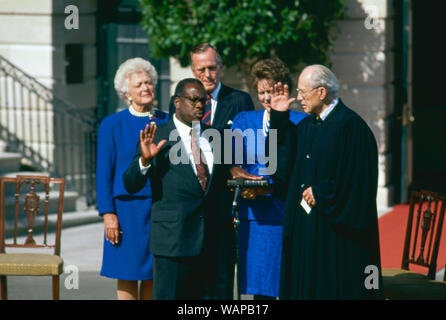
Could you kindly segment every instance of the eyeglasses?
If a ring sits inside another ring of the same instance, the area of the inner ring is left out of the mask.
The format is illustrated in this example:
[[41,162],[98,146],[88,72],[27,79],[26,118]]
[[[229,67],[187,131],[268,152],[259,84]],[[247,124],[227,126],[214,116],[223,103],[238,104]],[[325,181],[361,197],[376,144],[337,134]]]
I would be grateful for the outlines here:
[[306,96],[311,92],[316,89],[320,88],[320,86],[313,88],[310,90],[306,92],[305,92],[301,89],[298,88],[296,89],[298,97],[300,94],[302,98],[305,99],[306,99]]
[[200,101],[204,107],[205,103],[206,105],[206,98],[202,97],[203,98],[199,97],[192,98],[185,96],[181,96],[179,97],[184,98],[188,100],[192,105],[193,106],[195,107]]

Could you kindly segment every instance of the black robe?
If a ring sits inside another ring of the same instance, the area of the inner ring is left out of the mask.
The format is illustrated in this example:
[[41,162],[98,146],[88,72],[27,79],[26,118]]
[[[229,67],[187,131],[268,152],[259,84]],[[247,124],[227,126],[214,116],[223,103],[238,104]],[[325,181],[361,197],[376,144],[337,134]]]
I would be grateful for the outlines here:
[[[373,134],[365,122],[353,111],[345,106],[340,100],[324,121],[316,120],[315,115],[305,118],[297,127],[287,121],[287,112],[271,112],[271,128],[278,128],[278,167],[275,177],[275,183],[283,188],[277,188],[278,192],[286,196],[286,204],[284,220],[283,243],[280,284],[280,299],[358,299],[381,298],[381,273],[376,198],[377,192],[378,166],[377,145]],[[308,214],[301,208],[302,193],[308,186],[312,187],[316,205]],[[365,269],[372,264],[379,283],[368,278],[371,272]],[[378,289],[366,289],[366,282],[378,285]]]

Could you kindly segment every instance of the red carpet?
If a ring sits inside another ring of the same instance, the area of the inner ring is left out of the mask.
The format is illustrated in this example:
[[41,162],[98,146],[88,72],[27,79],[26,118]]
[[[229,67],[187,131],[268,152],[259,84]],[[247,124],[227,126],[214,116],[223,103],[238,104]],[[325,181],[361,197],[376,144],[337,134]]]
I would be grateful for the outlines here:
[[[379,227],[381,258],[382,268],[400,268],[401,266],[402,256],[404,244],[405,233],[407,224],[408,210],[409,207],[406,203],[394,206],[391,211],[382,216],[378,221]],[[442,269],[445,265],[446,261],[446,217],[445,219],[440,244],[439,253],[437,261],[437,271]],[[411,271],[427,274],[427,269],[419,266],[411,265],[409,267]]]

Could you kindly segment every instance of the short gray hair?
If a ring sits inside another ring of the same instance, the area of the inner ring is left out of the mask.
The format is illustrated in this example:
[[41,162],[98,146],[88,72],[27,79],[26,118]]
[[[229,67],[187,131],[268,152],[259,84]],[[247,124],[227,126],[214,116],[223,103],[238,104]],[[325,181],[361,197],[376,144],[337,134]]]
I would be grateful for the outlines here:
[[114,80],[114,86],[117,93],[121,100],[125,102],[127,101],[125,94],[129,92],[129,76],[135,73],[142,72],[147,73],[155,87],[157,83],[158,78],[158,74],[156,70],[152,64],[148,61],[142,58],[137,57],[137,58],[128,59],[120,65],[116,73]]
[[307,78],[308,82],[312,88],[323,87],[327,90],[329,96],[335,96],[339,89],[338,81],[334,73],[330,69],[323,65],[315,64],[316,65],[311,65],[305,68],[302,72],[308,72]]
[[223,64],[221,57],[218,52],[216,47],[213,45],[207,42],[203,42],[195,45],[191,50],[189,54],[190,64],[192,67],[193,65],[192,55],[197,54],[205,52],[209,49],[212,49],[215,53],[216,63],[222,68]]

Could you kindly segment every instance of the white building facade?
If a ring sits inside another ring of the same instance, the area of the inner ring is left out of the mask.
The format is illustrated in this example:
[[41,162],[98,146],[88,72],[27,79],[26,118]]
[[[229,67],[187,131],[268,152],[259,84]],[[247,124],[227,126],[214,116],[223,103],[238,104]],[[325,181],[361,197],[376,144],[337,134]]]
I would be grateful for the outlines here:
[[[147,49],[148,42],[138,25],[129,21],[138,14],[126,1],[115,0],[105,3],[99,0],[1,0],[0,5],[0,55],[53,92],[62,100],[99,119],[116,110],[120,102],[114,93],[112,79],[119,63],[137,53]],[[367,122],[374,132],[379,148],[379,172],[378,207],[383,210],[397,202],[406,200],[408,190],[423,166],[415,162],[413,128],[413,94],[412,77],[414,62],[413,58],[412,33],[413,0],[397,2],[386,0],[345,0],[347,9],[345,17],[337,23],[334,32],[337,37],[330,53],[332,68],[340,82],[340,96],[346,104],[359,113]],[[163,110],[167,108],[170,96],[177,82],[186,77],[193,77],[189,68],[182,68],[174,58],[163,60],[157,60],[155,64],[160,75],[160,82],[157,93]],[[223,81],[228,85],[254,93],[247,87],[245,79],[233,69],[225,70]],[[0,125],[5,111],[6,98],[0,96]],[[52,138],[46,142],[54,150],[58,148],[59,142]],[[67,161],[54,154],[49,157],[52,161]],[[439,163],[436,175],[446,173]],[[111,13],[107,10],[119,4],[119,8]],[[74,19],[72,14],[78,14],[78,29]],[[79,136],[83,134],[81,129],[73,129]],[[55,127],[50,135],[59,135]],[[3,122],[3,129],[11,125]],[[76,153],[83,153],[85,149],[78,149]],[[97,105],[108,105],[98,110]],[[74,160],[72,166],[80,165]],[[18,140],[26,137],[18,135]]]

